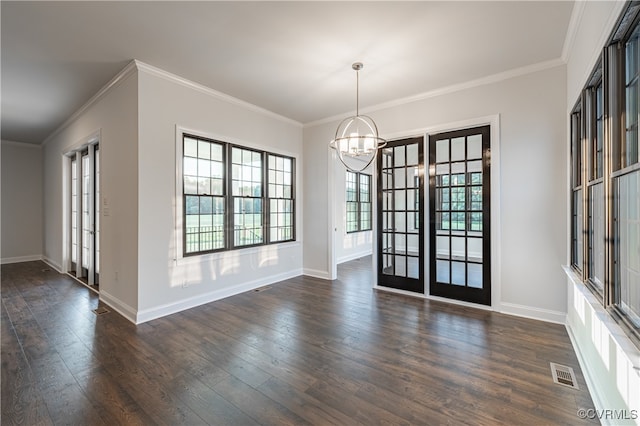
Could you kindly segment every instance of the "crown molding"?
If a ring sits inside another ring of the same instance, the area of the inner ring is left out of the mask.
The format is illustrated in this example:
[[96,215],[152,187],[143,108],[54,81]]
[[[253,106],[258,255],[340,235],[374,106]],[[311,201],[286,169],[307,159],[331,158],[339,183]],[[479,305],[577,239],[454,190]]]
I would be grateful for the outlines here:
[[585,8],[585,2],[586,1],[582,0],[575,1],[566,35],[562,51],[561,58],[563,62],[567,63],[575,42],[577,31],[582,20],[583,15]]
[[83,105],[45,139],[42,144],[44,146],[48,143],[63,130],[75,121],[91,107],[122,82],[136,71],[136,67],[135,60],[132,60],[117,74]]
[[[496,83],[525,75],[534,73],[566,65],[563,59],[559,58],[514,69],[458,84],[451,85],[430,91],[380,104],[360,110],[361,114],[365,114],[401,106],[420,101],[482,86]],[[347,113],[346,113],[307,123],[304,126],[305,128],[333,122],[343,119]]]
[[192,89],[226,102],[243,108],[295,126],[302,127],[304,124],[273,112],[242,100],[236,98],[203,85],[184,78],[153,66],[137,60],[134,60],[138,70],[156,76]]
[[38,144],[23,142],[7,140],[1,140],[1,144],[4,145],[18,147],[23,148],[40,149],[43,147],[39,144]]

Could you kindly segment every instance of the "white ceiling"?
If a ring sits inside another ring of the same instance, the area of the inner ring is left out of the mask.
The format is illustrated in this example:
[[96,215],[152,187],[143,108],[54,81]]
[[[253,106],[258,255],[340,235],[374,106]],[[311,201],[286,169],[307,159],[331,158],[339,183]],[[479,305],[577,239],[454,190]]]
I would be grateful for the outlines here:
[[355,74],[351,67],[352,62],[361,61],[366,65],[360,75],[360,105],[361,109],[543,62],[561,59],[574,1],[373,2],[17,2],[1,1],[1,139],[39,144],[80,107],[131,60],[136,59],[305,124],[355,110]]

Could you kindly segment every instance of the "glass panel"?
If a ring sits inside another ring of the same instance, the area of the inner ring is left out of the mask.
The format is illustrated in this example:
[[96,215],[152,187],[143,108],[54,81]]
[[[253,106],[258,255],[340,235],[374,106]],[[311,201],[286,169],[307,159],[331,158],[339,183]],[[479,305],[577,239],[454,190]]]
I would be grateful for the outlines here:
[[436,278],[437,282],[445,284],[450,284],[450,262],[442,260],[436,260]]
[[482,238],[467,238],[467,260],[472,261],[478,262],[482,262],[483,257],[482,244]]
[[468,286],[474,288],[483,288],[483,264],[477,264],[469,263],[467,264],[468,278]]
[[419,236],[417,235],[408,235],[406,236],[407,240],[407,249],[409,254],[415,255],[419,255],[419,249],[420,251],[419,242]]
[[464,136],[459,138],[455,138],[451,140],[451,161],[461,161],[465,160],[465,140]]
[[617,179],[615,199],[616,205],[616,221],[617,225],[616,234],[618,242],[616,257],[618,261],[617,278],[620,294],[618,305],[636,325],[640,328],[640,200],[640,172],[636,171],[622,176]]
[[184,156],[193,157],[197,157],[198,155],[198,141],[194,139],[185,137],[184,140]]
[[455,285],[460,285],[464,286],[466,282],[465,271],[465,267],[467,265],[463,262],[451,262],[452,273],[451,279],[451,283]]
[[449,138],[444,140],[440,140],[436,141],[436,162],[438,163],[449,162]]
[[407,260],[407,277],[415,279],[419,279],[419,258],[415,257],[408,257]]
[[453,259],[460,260],[466,260],[465,245],[465,237],[451,237],[451,255]]
[[398,167],[406,165],[405,164],[405,146],[397,146],[393,148],[394,167]]
[[393,267],[393,256],[388,254],[385,254],[381,257],[383,258],[382,273],[386,275],[392,275],[394,274]]
[[394,206],[395,210],[402,210],[402,211],[406,210],[406,190],[398,190],[394,191],[394,202],[395,200]]
[[472,135],[467,138],[467,159],[471,160],[474,159],[482,159],[482,135],[478,134],[479,135]]
[[583,247],[583,229],[582,222],[583,218],[582,195],[582,189],[574,191],[573,197],[573,208],[574,212],[573,217],[572,231],[573,235],[573,253],[572,260],[574,265],[582,271]]
[[418,144],[410,144],[412,145],[407,145],[406,149],[407,159],[407,165],[411,166],[413,165],[417,165],[419,160],[418,148]]
[[449,236],[436,236],[436,257],[439,258],[449,259],[450,255]]
[[590,187],[589,208],[589,252],[590,278],[593,284],[603,289],[605,260],[604,255],[605,242],[604,233],[605,220],[604,211],[604,185],[600,183]]
[[395,253],[401,254],[405,254],[407,253],[406,244],[406,236],[403,234],[395,234],[394,243],[394,249]]
[[475,161],[471,161],[467,163],[467,171],[468,173],[473,172],[482,172],[482,162],[481,160],[477,160]]
[[211,158],[211,154],[210,143],[203,141],[199,141],[198,144],[198,157],[202,159],[209,159]]
[[405,180],[406,173],[404,168],[396,168],[398,169],[394,169],[394,185],[395,189],[405,188],[406,187]]
[[404,212],[395,212],[394,217],[395,215],[395,230],[399,232],[405,232],[406,230],[406,213]]
[[404,277],[407,275],[406,264],[406,257],[402,256],[395,256],[395,276]]

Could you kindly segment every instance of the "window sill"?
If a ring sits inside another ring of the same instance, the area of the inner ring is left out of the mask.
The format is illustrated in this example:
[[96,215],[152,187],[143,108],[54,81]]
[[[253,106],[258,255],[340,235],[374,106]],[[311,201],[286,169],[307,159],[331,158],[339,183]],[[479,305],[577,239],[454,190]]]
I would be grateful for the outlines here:
[[205,254],[182,257],[175,259],[175,264],[178,266],[182,266],[197,265],[214,261],[228,259],[231,257],[242,257],[265,253],[271,253],[285,249],[300,247],[300,241],[290,241],[292,242],[276,243],[265,245],[256,246],[248,248],[231,250]]
[[611,338],[626,356],[636,372],[640,377],[640,351],[622,327],[610,313],[605,309],[601,303],[570,266],[563,266],[564,271],[575,288],[579,291],[590,306],[593,311],[595,316],[599,321],[604,330],[611,336]]

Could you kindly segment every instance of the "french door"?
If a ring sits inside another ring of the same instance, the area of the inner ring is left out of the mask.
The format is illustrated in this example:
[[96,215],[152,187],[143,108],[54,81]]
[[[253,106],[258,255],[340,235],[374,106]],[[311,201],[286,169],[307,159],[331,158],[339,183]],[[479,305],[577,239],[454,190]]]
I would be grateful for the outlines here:
[[420,137],[389,142],[377,155],[378,214],[377,226],[378,250],[378,285],[398,289],[424,294],[424,214],[423,151],[424,139]]
[[99,282],[99,267],[100,225],[99,221],[100,215],[99,201],[100,176],[99,159],[100,152],[97,144],[92,144],[72,154],[70,171],[71,175],[70,202],[71,219],[70,234],[70,272],[77,277],[91,286],[97,286]]
[[438,134],[429,136],[429,176],[430,254],[430,294],[465,301],[487,305],[491,305],[490,179],[490,126],[468,129]]

